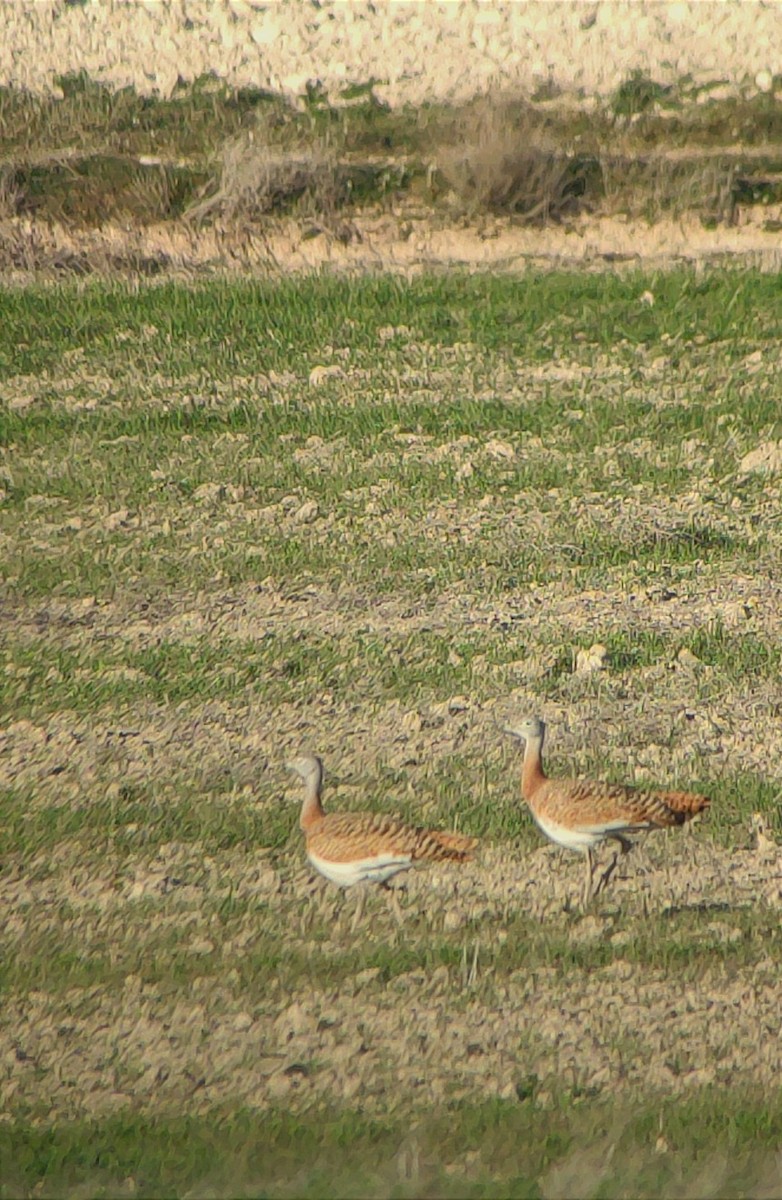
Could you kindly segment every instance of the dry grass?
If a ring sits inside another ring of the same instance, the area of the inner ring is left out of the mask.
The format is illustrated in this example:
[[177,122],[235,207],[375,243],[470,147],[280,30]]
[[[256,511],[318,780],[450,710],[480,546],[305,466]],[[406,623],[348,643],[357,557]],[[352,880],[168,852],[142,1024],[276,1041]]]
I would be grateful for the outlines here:
[[436,151],[437,165],[458,206],[471,216],[486,213],[509,213],[531,223],[543,223],[576,213],[582,209],[587,186],[586,166],[582,160],[574,161],[554,139],[545,124],[529,105],[486,99],[468,109],[454,126],[454,143]]
[[736,192],[739,173],[736,161],[728,156],[686,157],[657,154],[641,157],[606,150],[598,156],[603,193],[602,210],[606,212],[623,212],[628,216],[656,222],[663,216],[677,218],[689,213],[697,213],[705,225],[733,224],[738,209]]
[[7,150],[3,165],[6,213],[86,229],[115,220],[138,228],[161,222],[177,225],[186,211],[191,224],[223,222],[236,227],[265,229],[277,215],[293,216],[303,223],[349,221],[362,212],[390,211],[404,205],[437,221],[502,214],[522,225],[561,221],[586,213],[623,213],[648,219],[690,213],[708,222],[731,222],[749,211],[763,212],[779,202],[780,122],[770,98],[699,103],[697,93],[684,87],[665,90],[637,76],[609,103],[592,111],[567,109],[554,102],[490,96],[458,108],[388,111],[365,87],[357,97],[334,106],[314,87],[296,105],[250,88],[234,92],[213,78],[179,89],[168,99],[148,100],[127,89],[116,94],[80,75],[65,80],[61,99],[10,91],[0,92],[0,132]]
[[1,168],[0,173],[0,221],[5,221],[9,218],[17,216],[22,197],[21,191],[14,178],[13,172],[8,168]]
[[331,217],[346,201],[345,180],[335,152],[321,142],[298,149],[285,149],[254,134],[249,134],[230,142],[222,149],[217,188],[188,208],[187,219],[196,222],[220,217],[228,221],[256,221],[266,216],[290,211],[294,205],[301,216],[311,212]]

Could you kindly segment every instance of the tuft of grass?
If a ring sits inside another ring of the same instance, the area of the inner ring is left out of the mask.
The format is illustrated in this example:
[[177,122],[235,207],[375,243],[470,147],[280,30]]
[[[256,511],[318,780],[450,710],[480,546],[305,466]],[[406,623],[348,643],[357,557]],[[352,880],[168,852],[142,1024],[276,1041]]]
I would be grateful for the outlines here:
[[596,196],[601,170],[597,158],[569,155],[554,142],[532,107],[486,100],[468,112],[458,129],[458,142],[444,147],[438,154],[438,164],[444,183],[464,210],[472,216],[482,213],[510,213],[529,222],[559,220],[582,209],[585,195]]

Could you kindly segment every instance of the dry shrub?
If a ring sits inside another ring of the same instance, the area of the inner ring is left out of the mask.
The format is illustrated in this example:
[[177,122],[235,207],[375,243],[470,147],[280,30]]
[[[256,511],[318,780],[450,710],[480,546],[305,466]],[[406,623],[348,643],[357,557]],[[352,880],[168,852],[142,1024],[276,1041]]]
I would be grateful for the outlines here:
[[559,219],[567,213],[576,211],[586,190],[586,179],[578,161],[555,144],[545,129],[544,120],[529,105],[485,98],[464,112],[454,130],[454,140],[438,154],[438,166],[442,176],[463,208],[470,216],[482,212],[509,213],[523,216],[528,222],[543,222]]
[[314,140],[312,145],[285,149],[268,141],[255,130],[239,138],[229,141],[222,150],[219,181],[212,192],[189,208],[187,215],[192,220],[203,220],[219,216],[227,220],[242,219],[253,220],[267,215],[295,210],[307,214],[331,215],[348,199],[344,176],[334,152],[326,145]]

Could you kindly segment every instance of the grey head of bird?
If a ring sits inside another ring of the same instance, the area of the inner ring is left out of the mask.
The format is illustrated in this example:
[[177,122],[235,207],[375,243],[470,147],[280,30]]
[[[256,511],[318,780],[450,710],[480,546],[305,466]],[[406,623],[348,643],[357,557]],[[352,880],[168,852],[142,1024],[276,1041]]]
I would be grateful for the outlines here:
[[306,754],[286,762],[286,767],[299,776],[306,785],[319,787],[323,777],[323,763],[318,756]]
[[520,740],[542,740],[545,732],[545,724],[542,719],[535,717],[529,718],[522,718],[504,727],[504,732]]

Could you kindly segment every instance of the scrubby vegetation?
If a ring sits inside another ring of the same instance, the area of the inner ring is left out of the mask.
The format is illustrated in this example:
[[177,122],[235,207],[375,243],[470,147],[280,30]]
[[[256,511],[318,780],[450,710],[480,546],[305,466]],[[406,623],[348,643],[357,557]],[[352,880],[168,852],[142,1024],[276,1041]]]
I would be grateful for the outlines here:
[[457,109],[437,105],[392,111],[376,100],[371,85],[349,88],[339,101],[313,87],[295,103],[256,88],[232,89],[211,75],[176,90],[170,97],[142,96],[129,87],[115,92],[81,74],[61,77],[58,96],[38,96],[7,88],[0,91],[0,138],[5,148],[2,169],[2,207],[7,214],[31,214],[83,226],[113,219],[145,223],[176,220],[257,222],[287,214],[305,220],[335,220],[376,206],[411,205],[442,219],[500,213],[525,222],[557,221],[582,213],[617,212],[648,218],[691,211],[709,222],[730,222],[751,206],[777,206],[782,198],[779,176],[782,159],[782,104],[774,94],[711,96],[685,79],[674,88],[634,74],[605,104],[573,107],[548,96],[533,98],[488,97]]

